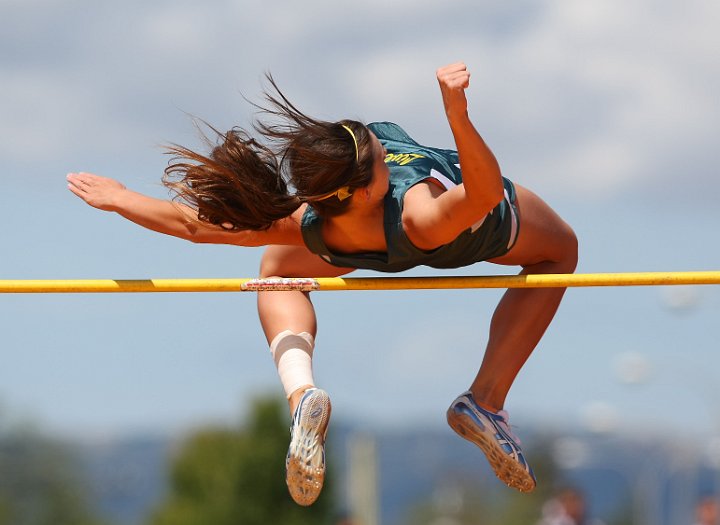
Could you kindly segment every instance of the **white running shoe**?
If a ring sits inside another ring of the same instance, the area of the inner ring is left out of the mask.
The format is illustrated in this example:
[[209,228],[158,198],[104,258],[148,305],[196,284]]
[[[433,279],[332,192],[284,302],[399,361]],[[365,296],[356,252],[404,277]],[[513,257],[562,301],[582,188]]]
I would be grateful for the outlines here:
[[286,460],[286,481],[291,496],[296,503],[303,506],[308,506],[316,501],[322,489],[325,475],[325,458],[324,447],[331,409],[331,404],[328,394],[323,390],[316,388],[311,388],[305,391],[295,411],[290,429],[291,438]]

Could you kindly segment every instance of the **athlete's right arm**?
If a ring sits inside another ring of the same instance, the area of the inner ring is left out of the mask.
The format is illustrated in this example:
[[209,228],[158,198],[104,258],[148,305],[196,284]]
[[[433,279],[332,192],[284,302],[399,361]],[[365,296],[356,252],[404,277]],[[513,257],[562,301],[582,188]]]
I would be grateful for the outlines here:
[[197,243],[230,244],[244,246],[260,246],[273,244],[290,245],[304,245],[300,225],[304,205],[290,216],[275,222],[268,230],[258,231],[245,230],[241,231],[232,231],[198,220],[196,210],[183,204],[151,197],[130,190],[116,180],[88,173],[72,173],[67,176],[69,190],[91,206],[101,210],[115,212],[134,223],[151,230]]

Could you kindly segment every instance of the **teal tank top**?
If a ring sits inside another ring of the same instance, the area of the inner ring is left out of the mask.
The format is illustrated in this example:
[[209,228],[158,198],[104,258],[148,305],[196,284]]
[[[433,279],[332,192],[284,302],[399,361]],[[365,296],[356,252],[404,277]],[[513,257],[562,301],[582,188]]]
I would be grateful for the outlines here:
[[324,242],[321,234],[322,218],[310,204],[302,216],[301,228],[304,241],[309,250],[334,266],[374,270],[382,272],[399,272],[421,265],[437,268],[458,268],[503,255],[508,252],[517,238],[518,224],[514,185],[507,179],[503,179],[506,198],[479,223],[463,232],[452,242],[429,251],[419,249],[410,242],[402,226],[403,199],[408,189],[414,185],[429,178],[434,178],[448,187],[462,183],[462,176],[456,151],[428,147],[418,144],[398,125],[386,122],[368,124],[368,128],[374,133],[388,152],[385,160],[390,172],[388,192],[384,200],[384,228],[388,252],[373,252],[354,254],[332,253]]

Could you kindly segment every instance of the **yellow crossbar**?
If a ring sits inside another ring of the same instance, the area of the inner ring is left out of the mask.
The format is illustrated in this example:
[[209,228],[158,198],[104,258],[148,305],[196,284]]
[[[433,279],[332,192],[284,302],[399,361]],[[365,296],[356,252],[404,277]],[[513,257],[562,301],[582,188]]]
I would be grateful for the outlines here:
[[415,277],[343,278],[231,279],[156,279],[134,280],[0,280],[0,293],[130,293],[153,292],[227,292],[293,290],[314,291],[440,289],[582,287],[617,286],[698,285],[720,284],[720,271],[695,271],[691,272],[659,272],[519,275]]

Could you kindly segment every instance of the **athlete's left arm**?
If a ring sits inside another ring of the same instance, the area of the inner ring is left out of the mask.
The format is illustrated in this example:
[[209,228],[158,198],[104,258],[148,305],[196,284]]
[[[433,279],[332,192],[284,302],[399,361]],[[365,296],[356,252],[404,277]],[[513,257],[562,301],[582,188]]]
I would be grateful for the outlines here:
[[406,195],[404,204],[403,225],[411,241],[421,249],[432,249],[452,241],[462,232],[483,218],[499,204],[505,195],[500,169],[495,157],[473,125],[468,114],[465,90],[469,85],[470,74],[464,63],[455,63],[437,70],[437,77],[440,87],[447,117],[455,140],[464,183],[443,193],[433,186],[422,184],[411,188]]

